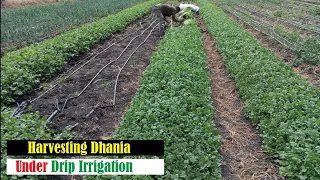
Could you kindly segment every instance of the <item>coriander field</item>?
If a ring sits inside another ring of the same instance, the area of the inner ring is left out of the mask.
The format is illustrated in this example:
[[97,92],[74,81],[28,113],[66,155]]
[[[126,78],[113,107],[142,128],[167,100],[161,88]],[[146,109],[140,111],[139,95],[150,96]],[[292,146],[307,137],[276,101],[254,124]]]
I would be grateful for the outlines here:
[[69,177],[35,176],[7,176],[5,164],[7,157],[6,140],[54,139],[81,140],[154,140],[161,139],[165,140],[164,157],[137,156],[133,158],[165,158],[165,175],[152,176],[77,176],[78,179],[165,179],[252,180],[270,179],[285,180],[320,180],[320,35],[320,26],[319,2],[315,0],[242,0],[196,0],[189,2],[200,7],[200,16],[187,8],[178,13],[177,17],[186,21],[166,23],[165,36],[159,37],[159,23],[151,10],[153,6],[162,3],[177,5],[183,1],[149,0],[120,1],[108,0],[78,0],[78,1],[3,9],[1,13],[1,45],[3,53],[1,59],[1,159],[1,179],[64,179]]

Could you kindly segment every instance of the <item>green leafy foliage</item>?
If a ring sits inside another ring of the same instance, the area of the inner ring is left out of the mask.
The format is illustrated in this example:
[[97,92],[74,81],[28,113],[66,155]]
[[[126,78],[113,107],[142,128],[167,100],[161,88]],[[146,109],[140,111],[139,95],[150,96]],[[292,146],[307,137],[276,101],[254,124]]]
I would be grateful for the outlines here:
[[[18,176],[11,176],[6,175],[6,162],[7,158],[38,158],[40,157],[22,156],[15,156],[13,157],[7,156],[7,145],[6,140],[41,140],[62,139],[62,138],[67,139],[72,138],[74,134],[68,131],[64,131],[60,134],[56,135],[52,138],[52,132],[46,127],[46,123],[45,118],[41,117],[38,113],[30,114],[24,114],[19,118],[12,118],[10,117],[14,110],[3,110],[1,113],[1,179],[5,180],[8,179],[17,179]],[[23,179],[46,179],[46,176],[19,176],[19,177]],[[39,158],[55,158],[53,157],[46,157],[42,156]]]
[[187,8],[186,8],[179,12],[179,17],[185,19],[189,19],[193,17],[193,13],[191,8],[189,7]]
[[[272,3],[272,1],[248,0],[237,1],[233,0],[214,0],[214,2],[218,2],[221,7],[230,11],[241,19],[245,23],[267,35],[272,39],[277,41],[291,49],[296,56],[294,64],[296,65],[302,62],[313,65],[320,66],[320,53],[318,49],[320,49],[320,38],[319,34],[320,30],[318,23],[319,18],[312,16],[312,10],[317,8],[317,5],[311,3],[306,6],[304,6],[296,1],[291,0],[279,1],[279,4]],[[240,6],[242,10],[238,9]]]
[[[147,0],[129,0],[131,1],[123,0],[92,0],[78,1],[72,2],[65,2],[41,5],[16,8],[1,9],[1,47],[8,47],[10,44],[14,46],[20,46],[27,43],[39,42],[43,37],[50,36],[81,25],[85,23],[91,22],[105,16],[116,13],[121,10],[128,8],[138,3],[146,1]],[[10,51],[8,48],[6,52]]]
[[313,9],[309,10],[311,11],[309,12],[315,16],[320,17],[320,5],[318,5],[311,8]]
[[292,41],[299,41],[301,39],[300,32],[296,31],[289,31],[283,26],[278,26],[280,25],[276,26],[275,26],[274,30],[275,32],[283,37],[284,37],[289,40]]
[[300,59],[301,59],[305,62],[315,65],[320,66],[320,50],[319,52],[320,46],[320,36],[316,36],[314,37],[308,37],[301,39],[300,44],[302,44],[303,45],[296,49],[296,53]]
[[14,101],[14,98],[29,90],[40,82],[50,77],[59,70],[66,62],[70,58],[80,53],[87,51],[92,45],[109,36],[110,34],[120,30],[136,19],[150,12],[152,6],[162,1],[160,0],[152,0],[124,10],[118,13],[99,20],[90,24],[85,25],[81,27],[64,33],[51,39],[30,46],[4,55],[1,61],[1,105],[7,105]]
[[[153,54],[150,65],[143,76],[141,85],[138,92],[124,118],[113,139],[130,139],[134,140],[163,139],[165,142],[165,176],[87,176],[86,179],[191,179],[221,179],[220,162],[221,158],[218,152],[220,145],[220,137],[215,128],[213,120],[213,110],[211,96],[210,80],[208,76],[208,71],[206,63],[206,56],[203,46],[201,30],[193,23],[169,29],[161,42],[158,51]],[[143,157],[146,158],[162,158],[160,157]]]
[[282,11],[277,11],[279,10],[275,11],[274,10],[273,15],[276,17],[280,17],[284,14],[283,13]]
[[280,164],[280,173],[290,179],[301,179],[316,180],[320,178],[320,91],[298,75],[294,73],[290,66],[285,64],[282,60],[278,59],[271,51],[265,48],[254,38],[242,29],[240,25],[230,20],[228,16],[219,8],[210,3],[206,0],[198,0],[202,13],[201,12],[209,31],[216,40],[217,47],[220,51],[232,76],[235,80],[241,96],[244,99],[248,116],[251,121],[259,126],[262,133],[264,150],[277,159]]
[[286,38],[289,42],[293,42],[296,46],[290,48],[293,48],[295,53],[298,57],[298,61],[303,61],[310,64],[316,65],[320,65],[320,50],[319,52],[320,46],[320,36],[313,36],[301,37],[300,33],[296,31],[290,31],[286,30],[283,26],[276,26],[275,28],[275,32],[282,37]]

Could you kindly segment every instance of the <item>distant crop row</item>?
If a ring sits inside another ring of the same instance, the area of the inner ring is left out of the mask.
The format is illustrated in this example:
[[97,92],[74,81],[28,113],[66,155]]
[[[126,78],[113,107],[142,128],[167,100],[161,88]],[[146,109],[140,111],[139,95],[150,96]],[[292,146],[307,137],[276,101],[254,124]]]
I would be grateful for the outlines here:
[[220,6],[228,11],[245,23],[267,35],[295,53],[297,57],[295,64],[302,62],[308,63],[314,65],[320,65],[320,53],[318,49],[320,49],[320,38],[319,34],[320,30],[320,19],[306,14],[305,13],[307,12],[302,9],[296,9],[285,7],[295,1],[257,1],[247,0],[243,1],[221,0],[217,0]]
[[[166,33],[165,37],[160,43],[158,51],[154,53],[149,66],[142,78],[142,82],[129,110],[125,114],[123,121],[112,139],[132,139],[136,140],[159,139],[163,139],[165,143],[165,175],[160,177],[155,176],[151,177],[140,176],[131,178],[134,179],[221,179],[220,162],[221,158],[218,152],[220,145],[220,137],[215,129],[213,118],[214,111],[212,105],[210,83],[206,61],[206,57],[203,45],[201,32],[193,20],[193,23],[175,28],[169,29]],[[88,179],[94,178],[102,179],[111,177],[103,176],[97,177],[85,177]],[[121,179],[121,177],[115,177],[115,179]],[[122,179],[130,179],[127,176]]]
[[269,50],[265,48],[254,38],[242,29],[240,25],[230,20],[228,16],[220,9],[210,3],[206,0],[198,0],[202,13],[201,12],[209,31],[216,40],[217,47],[220,51],[232,76],[235,80],[241,96],[244,99],[247,113],[249,118],[253,123],[258,124],[262,132],[264,150],[278,159],[280,164],[280,173],[292,179],[308,179],[313,180],[320,179],[320,91],[298,75],[287,65]]
[[1,68],[1,105],[8,105],[13,102],[15,97],[21,95],[26,91],[30,90],[41,81],[45,80],[49,78],[60,70],[62,66],[66,63],[68,59],[80,53],[87,51],[92,45],[109,36],[110,34],[120,30],[136,19],[150,12],[152,6],[162,1],[160,0],[151,0],[149,1],[124,10],[114,15],[112,15],[81,27],[67,32],[53,38],[10,53],[5,54],[2,59]]
[[123,9],[128,8],[140,2],[147,1],[145,0],[129,0],[131,1],[123,0],[84,0],[86,1],[65,2],[35,6],[30,6],[18,8],[1,10],[1,47],[11,48],[6,51],[14,50],[14,47],[20,47],[35,42],[39,42],[42,38],[56,34],[76,27],[86,23],[91,22],[100,18],[117,12]]

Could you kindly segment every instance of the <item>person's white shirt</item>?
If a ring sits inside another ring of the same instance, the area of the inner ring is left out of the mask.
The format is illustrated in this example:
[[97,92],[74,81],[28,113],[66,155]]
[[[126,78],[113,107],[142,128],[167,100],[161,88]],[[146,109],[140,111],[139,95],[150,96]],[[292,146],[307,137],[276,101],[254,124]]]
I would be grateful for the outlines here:
[[192,11],[197,12],[198,12],[200,8],[198,6],[191,4],[180,4],[179,6],[180,10],[182,10],[189,7],[192,8]]

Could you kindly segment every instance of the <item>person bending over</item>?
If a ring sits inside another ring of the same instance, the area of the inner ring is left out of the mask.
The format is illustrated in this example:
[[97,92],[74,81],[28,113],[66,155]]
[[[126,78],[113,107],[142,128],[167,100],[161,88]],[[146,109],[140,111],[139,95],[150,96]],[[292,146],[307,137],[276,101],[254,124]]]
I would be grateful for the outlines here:
[[173,7],[169,5],[163,4],[158,4],[152,8],[152,11],[158,19],[159,23],[159,31],[161,37],[162,35],[163,37],[164,33],[165,20],[168,24],[169,22],[166,18],[171,16],[173,21],[178,22],[182,22],[185,20],[181,19],[177,19],[176,14],[180,11],[180,7],[179,6]]

